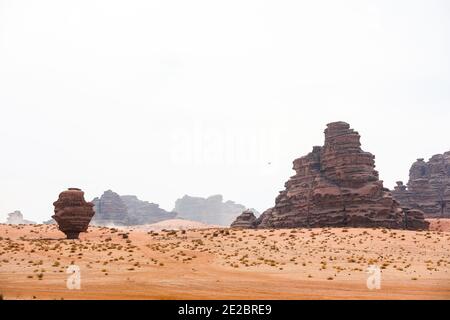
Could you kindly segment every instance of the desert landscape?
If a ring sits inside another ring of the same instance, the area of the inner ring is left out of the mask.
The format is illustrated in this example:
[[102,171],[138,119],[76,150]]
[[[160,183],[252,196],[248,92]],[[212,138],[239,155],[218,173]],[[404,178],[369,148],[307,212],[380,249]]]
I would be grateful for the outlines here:
[[90,203],[81,188],[69,188],[61,192],[55,202],[53,218],[40,225],[25,219],[19,210],[9,213],[6,224],[0,224],[0,297],[4,299],[252,299],[450,299],[450,220],[447,213],[450,206],[450,152],[434,155],[428,163],[420,159],[412,165],[408,185],[399,182],[393,192],[386,188],[375,169],[375,156],[361,149],[360,134],[344,122],[332,122],[326,126],[324,146],[313,146],[312,152],[293,161],[294,176],[290,177],[275,200],[275,205],[261,213],[217,195],[205,198],[185,196],[177,200],[173,211],[166,211],[156,204],[131,195],[121,196],[109,189]]
[[[270,316],[254,309],[277,300],[450,300],[450,3],[444,0],[345,1],[143,1],[0,1],[0,149],[0,298],[16,309],[17,300],[50,309],[57,316],[66,316],[46,306],[45,300],[113,300],[177,300],[145,303],[146,314],[162,313],[148,306],[160,304],[166,317],[170,316],[169,304],[186,306],[178,315],[201,319],[202,313],[188,312],[188,305],[230,305],[227,315]],[[306,314],[300,304],[289,302],[297,317]],[[355,311],[342,304],[346,317]],[[243,313],[230,307],[249,306]],[[313,304],[314,314],[324,311]],[[398,312],[410,311],[414,309],[401,307]],[[419,308],[428,314],[431,308]]]
[[[80,240],[67,240],[55,225],[0,225],[0,293],[4,299],[243,299],[450,299],[450,224],[448,220],[430,219],[430,231],[415,231],[360,228],[266,229],[254,230],[219,228],[151,231],[129,228],[89,227],[88,232],[80,234]],[[367,269],[371,264],[381,267],[381,289],[368,290],[367,284]],[[72,264],[79,266],[81,274],[81,289],[69,290],[66,284],[68,278],[67,269]]]

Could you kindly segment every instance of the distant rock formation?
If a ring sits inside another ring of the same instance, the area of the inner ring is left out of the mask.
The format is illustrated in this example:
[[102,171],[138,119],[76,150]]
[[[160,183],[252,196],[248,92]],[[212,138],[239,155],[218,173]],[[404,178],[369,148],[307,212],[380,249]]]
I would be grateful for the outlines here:
[[36,222],[31,221],[23,219],[23,214],[21,213],[22,212],[17,210],[13,212],[8,214],[8,217],[6,223],[9,224],[15,224],[13,225],[22,224],[36,224]]
[[223,195],[214,195],[207,198],[197,197],[193,197],[186,195],[183,198],[176,200],[174,211],[178,213],[177,217],[189,220],[197,221],[209,224],[226,226],[230,225],[232,221],[246,209],[245,205],[238,204],[232,201],[223,202]]
[[56,222],[53,218],[45,221],[43,221],[43,224],[48,225],[56,224]]
[[393,198],[389,190],[385,189],[375,169],[374,157],[371,153],[362,151],[360,141],[360,135],[344,122],[336,122],[326,125],[324,146],[315,146],[311,153],[294,161],[294,169],[297,173],[285,183],[285,188],[276,199],[274,207],[264,212],[253,224],[255,228],[325,227],[329,226],[344,227],[379,227],[394,228],[427,229],[429,224],[423,219],[423,212],[415,211],[406,213]]
[[100,226],[115,225],[128,225],[128,210],[125,204],[120,196],[116,193],[111,190],[106,190],[100,198],[96,198],[91,201],[94,203],[95,214],[93,219],[93,223]]
[[410,169],[408,185],[404,185],[402,181],[398,181],[396,186],[392,192],[397,201],[403,206],[423,211],[427,217],[450,217],[450,151],[443,154],[437,154],[430,158],[426,163],[423,158],[417,159]]
[[169,219],[173,219],[177,214],[173,212],[168,212],[160,208],[158,204],[150,203],[146,201],[139,200],[135,195],[128,195],[122,196],[108,189],[100,198],[95,198],[93,201],[96,213],[93,220],[94,224],[102,226],[115,225],[119,225],[123,226],[149,224]]
[[175,218],[177,214],[174,212],[168,212],[160,208],[158,204],[152,203],[145,201],[139,200],[136,196],[132,195],[121,196],[122,201],[124,202],[127,208],[128,214],[127,225],[134,225],[151,224],[166,220]]
[[242,214],[237,217],[235,221],[231,224],[231,228],[254,228],[255,226],[256,218],[254,214],[251,210],[245,210]]
[[55,213],[52,217],[57,223],[60,230],[65,233],[68,239],[78,239],[80,232],[86,232],[89,224],[94,214],[93,208],[94,204],[90,202],[86,202],[84,198],[84,192],[77,188],[69,188],[69,189],[60,193],[58,200],[53,203]]

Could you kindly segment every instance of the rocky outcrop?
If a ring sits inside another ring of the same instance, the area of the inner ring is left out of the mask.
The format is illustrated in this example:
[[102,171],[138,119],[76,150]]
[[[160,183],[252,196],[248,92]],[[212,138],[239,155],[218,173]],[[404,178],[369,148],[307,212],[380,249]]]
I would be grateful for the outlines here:
[[43,221],[43,224],[47,225],[51,225],[56,224],[56,221],[52,218],[53,219],[48,219],[50,220]]
[[407,208],[403,208],[404,216],[404,229],[413,230],[419,230],[428,229],[429,227],[429,223],[428,221],[424,221],[424,212],[420,210]]
[[238,204],[232,201],[223,202],[223,195],[214,195],[207,198],[197,197],[193,197],[186,195],[183,198],[176,200],[174,211],[178,213],[177,217],[189,220],[197,221],[209,224],[227,226],[231,224],[236,217],[242,213],[246,208],[244,205]]
[[93,201],[96,213],[93,220],[94,224],[102,226],[115,225],[127,226],[132,225],[150,224],[169,219],[173,219],[177,214],[173,212],[168,212],[160,208],[158,204],[151,203],[146,201],[139,200],[135,195],[128,195],[122,196],[108,189],[100,198],[95,198]]
[[8,214],[8,217],[6,223],[9,224],[13,224],[15,225],[20,224],[36,224],[36,222],[31,221],[23,219],[23,214],[21,213],[22,212],[17,210],[13,212]]
[[394,199],[388,189],[384,188],[375,169],[374,157],[371,153],[362,151],[360,141],[360,135],[344,122],[336,122],[326,125],[324,146],[315,146],[311,153],[294,161],[294,169],[296,173],[285,185],[285,190],[280,193],[275,202],[275,206],[265,212],[255,221],[254,226],[258,228],[320,227],[374,227],[424,229],[429,227],[421,212],[413,211],[408,216]]
[[251,210],[245,210],[242,214],[237,217],[235,221],[231,224],[231,228],[253,228],[256,221],[256,218],[254,214]]
[[84,192],[77,188],[70,188],[66,191],[61,192],[58,199],[54,204],[53,202],[55,214],[51,217],[57,222],[59,230],[66,234],[68,239],[78,239],[80,232],[86,232],[90,221],[94,215],[94,211],[93,208],[94,204],[90,202],[86,202],[84,198]]
[[174,212],[170,212],[163,210],[165,209],[160,208],[158,204],[152,203],[145,201],[139,200],[136,196],[132,195],[124,195],[126,196],[121,196],[121,198],[127,208],[128,216],[126,221],[128,225],[135,225],[150,224],[155,223],[166,220],[175,218],[177,214]]
[[120,196],[116,193],[111,190],[106,190],[100,198],[96,198],[92,201],[95,207],[95,215],[93,219],[93,223],[100,226],[117,225],[128,225],[128,215],[127,217],[128,210],[125,204]]
[[395,198],[399,201],[402,206],[423,211],[427,217],[450,217],[450,151],[443,154],[434,155],[426,163],[423,158],[419,159],[410,167],[409,180],[406,186],[402,181],[398,181],[396,186],[392,192]]

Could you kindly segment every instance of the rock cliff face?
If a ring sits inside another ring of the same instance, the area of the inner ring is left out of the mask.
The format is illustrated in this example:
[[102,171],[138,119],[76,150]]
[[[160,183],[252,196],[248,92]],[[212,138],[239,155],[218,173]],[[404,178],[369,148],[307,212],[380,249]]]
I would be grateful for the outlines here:
[[93,220],[94,224],[103,226],[112,225],[123,225],[121,226],[133,225],[150,224],[169,219],[173,219],[177,214],[173,212],[168,212],[160,208],[158,204],[150,203],[146,201],[139,200],[135,195],[128,195],[122,196],[108,189],[100,198],[95,198],[93,201],[96,213]]
[[360,135],[344,122],[335,122],[326,125],[324,146],[315,146],[311,153],[294,161],[294,169],[296,173],[285,185],[285,190],[281,192],[276,199],[274,207],[264,212],[252,225],[257,228],[320,227],[330,226],[343,227],[374,227],[426,229],[428,225],[423,218],[423,213],[414,211],[407,215],[378,178],[378,173],[375,169],[374,156],[370,153],[361,150]]
[[255,226],[256,218],[254,214],[251,210],[245,210],[242,214],[237,217],[235,221],[231,224],[231,228],[252,228]]
[[202,222],[208,224],[227,226],[231,224],[235,218],[241,214],[246,208],[246,207],[240,204],[230,201],[223,202],[223,198],[222,195],[214,195],[207,198],[193,197],[186,195],[183,198],[176,200],[174,211],[178,213],[178,218]]
[[106,190],[100,198],[96,198],[92,201],[95,206],[95,214],[92,222],[96,225],[104,226],[111,225],[128,225],[127,208],[121,197],[116,193],[111,190]]
[[427,163],[423,158],[418,159],[412,166],[410,170],[409,180],[406,186],[400,180],[397,185],[392,192],[395,198],[399,201],[401,205],[410,208],[422,210],[427,217],[450,217],[450,151],[443,154],[434,155]]
[[31,221],[23,219],[23,215],[19,210],[18,212],[17,210],[13,212],[8,214],[8,217],[6,223],[9,224],[36,224],[36,222]]
[[94,214],[93,208],[94,204],[90,202],[86,202],[84,198],[84,192],[76,188],[70,188],[66,191],[61,192],[58,199],[54,204],[55,209],[54,210],[55,213],[52,217],[57,223],[60,230],[65,233],[68,239],[78,239],[79,233],[82,232],[86,232],[89,224]]

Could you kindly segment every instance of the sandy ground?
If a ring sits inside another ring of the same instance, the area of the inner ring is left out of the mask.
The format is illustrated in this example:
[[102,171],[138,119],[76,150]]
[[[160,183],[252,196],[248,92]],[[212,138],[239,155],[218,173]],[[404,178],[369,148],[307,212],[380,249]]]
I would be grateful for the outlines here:
[[450,219],[446,218],[448,219],[428,219],[426,220],[430,222],[430,230],[450,232]]
[[[120,230],[109,228],[90,227],[88,233],[81,234],[81,240],[65,240],[63,234],[53,225],[18,226],[0,225],[0,293],[4,299],[450,299],[450,232],[431,231],[425,232],[376,229],[319,229],[247,230],[211,229],[180,231],[168,231]],[[368,265],[378,265],[381,269],[381,289],[368,290],[366,283]],[[81,290],[68,290],[66,283],[68,278],[67,267],[72,264],[79,266],[81,271]]]
[[[181,230],[200,229],[217,228],[221,227],[216,225],[211,225],[200,222],[188,220],[180,219],[168,219],[170,220],[165,220],[157,223],[142,225],[131,227],[136,230],[151,231],[174,230]],[[123,228],[126,229],[128,228]]]

